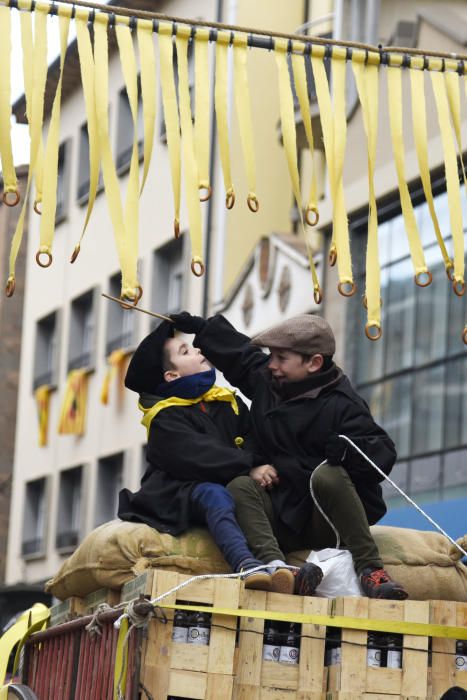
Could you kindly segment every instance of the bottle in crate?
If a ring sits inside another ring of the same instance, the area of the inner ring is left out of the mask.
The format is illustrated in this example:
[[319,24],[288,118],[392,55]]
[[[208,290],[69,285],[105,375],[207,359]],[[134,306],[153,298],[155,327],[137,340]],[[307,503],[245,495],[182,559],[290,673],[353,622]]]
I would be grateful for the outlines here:
[[263,639],[263,660],[268,661],[278,662],[279,660],[281,649],[280,633],[278,623],[270,620],[266,620],[265,623]]
[[209,645],[210,633],[211,617],[208,613],[202,612],[196,612],[192,616],[188,630],[188,637],[187,642],[192,644]]
[[456,640],[456,648],[455,663],[456,671],[467,671],[467,641],[463,640]]
[[398,634],[388,634],[386,637],[386,668],[402,668],[402,656],[403,636]]
[[341,630],[338,628],[327,628],[326,636],[325,657],[325,666],[337,665],[341,663]]
[[381,667],[382,663],[381,640],[376,632],[368,632],[367,651],[367,665],[373,667]]
[[281,663],[294,664],[299,664],[300,644],[300,625],[296,623],[290,623],[289,627],[286,633],[283,635],[280,650],[279,660]]
[[183,610],[175,610],[173,626],[172,640],[176,643],[187,643],[188,639],[188,632],[190,623],[189,616],[188,612]]

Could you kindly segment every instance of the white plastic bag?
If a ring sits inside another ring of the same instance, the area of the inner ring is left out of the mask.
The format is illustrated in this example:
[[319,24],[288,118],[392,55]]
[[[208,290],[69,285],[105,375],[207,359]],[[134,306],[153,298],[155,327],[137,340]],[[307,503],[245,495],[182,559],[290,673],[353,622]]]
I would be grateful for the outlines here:
[[355,571],[351,554],[348,550],[342,550],[330,548],[317,551],[311,551],[306,561],[317,565],[323,570],[323,578],[315,592],[316,596],[328,598],[334,598],[340,596],[361,596],[363,595],[358,578]]

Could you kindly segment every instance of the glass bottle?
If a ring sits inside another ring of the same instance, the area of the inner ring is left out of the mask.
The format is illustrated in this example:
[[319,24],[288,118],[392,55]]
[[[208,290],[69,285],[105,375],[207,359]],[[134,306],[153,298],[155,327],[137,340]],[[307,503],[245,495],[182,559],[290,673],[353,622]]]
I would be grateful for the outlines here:
[[188,629],[188,636],[187,643],[191,644],[208,645],[210,637],[210,614],[203,612],[196,612],[193,616],[190,622],[190,625]]
[[456,640],[456,648],[455,663],[456,671],[467,671],[467,641],[463,640]]
[[187,643],[188,639],[188,631],[190,622],[188,612],[183,610],[175,610],[173,625],[172,640],[176,643]]
[[281,647],[279,626],[276,621],[266,620],[265,622],[263,640],[263,660],[277,662],[279,661]]
[[381,667],[381,650],[379,641],[377,633],[373,632],[368,632],[367,651],[367,665],[373,667]]
[[282,663],[293,664],[298,664],[299,660],[300,646],[300,625],[295,623],[290,623],[289,628],[283,639],[280,649],[279,661]]

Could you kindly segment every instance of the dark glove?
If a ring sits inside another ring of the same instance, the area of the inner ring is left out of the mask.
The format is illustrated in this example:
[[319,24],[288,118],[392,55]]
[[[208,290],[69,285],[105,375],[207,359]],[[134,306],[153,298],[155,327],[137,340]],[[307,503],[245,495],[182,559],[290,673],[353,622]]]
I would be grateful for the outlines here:
[[183,312],[176,314],[171,314],[170,316],[174,323],[176,329],[184,333],[191,334],[195,334],[201,331],[204,327],[206,323],[205,319],[199,316],[192,315],[184,310]]
[[326,439],[325,448],[325,457],[329,465],[334,466],[342,465],[346,457],[348,445],[343,439],[341,439],[337,433],[330,433]]

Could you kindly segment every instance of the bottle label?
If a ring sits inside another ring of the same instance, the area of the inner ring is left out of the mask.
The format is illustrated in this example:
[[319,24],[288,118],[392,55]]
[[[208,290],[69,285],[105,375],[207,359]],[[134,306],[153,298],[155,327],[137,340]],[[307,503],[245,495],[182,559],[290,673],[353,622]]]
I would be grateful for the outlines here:
[[386,664],[388,668],[401,668],[401,651],[399,650],[389,649],[387,652],[387,664]]
[[263,660],[268,661],[278,662],[280,655],[280,647],[275,645],[263,644]]
[[187,643],[188,637],[188,628],[186,627],[177,627],[173,626],[172,640],[176,643]]
[[295,647],[291,647],[281,646],[280,649],[279,661],[282,663],[293,664],[298,664],[299,660],[299,648]]
[[367,665],[373,667],[381,667],[381,650],[371,648],[367,650]]
[[193,626],[189,628],[188,633],[188,637],[187,642],[192,644],[209,645],[210,632],[209,628]]
[[337,665],[341,664],[341,660],[342,656],[341,651],[341,647],[339,646],[340,647],[336,647],[331,650],[331,654],[330,665]]
[[461,671],[467,671],[467,656],[461,655],[456,655],[455,664],[456,666],[456,670]]

